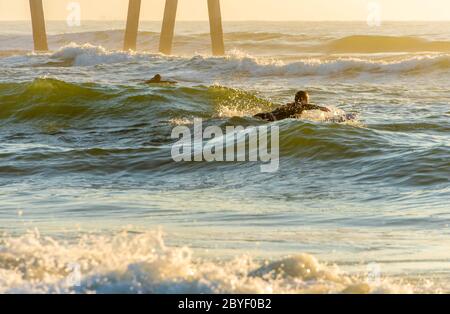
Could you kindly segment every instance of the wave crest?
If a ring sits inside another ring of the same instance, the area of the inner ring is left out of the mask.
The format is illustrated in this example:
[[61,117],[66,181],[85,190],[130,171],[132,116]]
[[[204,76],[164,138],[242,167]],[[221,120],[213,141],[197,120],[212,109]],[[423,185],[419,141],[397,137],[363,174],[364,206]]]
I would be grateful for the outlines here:
[[245,256],[221,262],[195,258],[193,250],[187,247],[167,247],[160,232],[148,232],[140,234],[119,233],[111,236],[103,235],[86,235],[71,243],[61,242],[54,238],[42,236],[36,230],[23,236],[2,238],[0,244],[0,293],[189,293],[347,293],[412,292],[411,286],[392,283],[388,280],[383,280],[378,284],[372,284],[363,276],[352,276],[344,273],[336,266],[330,266],[320,262],[313,256],[305,253],[266,264]]
[[[401,57],[395,60],[375,60],[351,57],[327,58],[305,58],[295,62],[287,63],[280,60],[254,57],[238,51],[232,51],[228,56],[221,58],[202,56],[198,55],[190,58],[183,57],[171,58],[171,62],[177,63],[177,68],[183,68],[193,71],[201,72],[209,76],[218,74],[227,75],[247,75],[253,77],[262,77],[273,76],[284,77],[307,76],[331,76],[365,74],[420,74],[450,69],[450,54],[438,54]],[[159,55],[140,53],[131,53],[110,51],[98,46],[72,44],[62,48],[51,56],[51,59],[60,60],[64,63],[68,61],[74,66],[86,66],[137,61],[141,60],[152,61],[163,61],[169,57]]]
[[66,62],[70,62],[69,64],[73,66],[89,66],[101,64],[106,64],[126,62],[133,59],[133,53],[114,51],[109,51],[101,46],[96,46],[89,44],[80,45],[73,43],[63,47],[51,55],[51,59],[58,59],[62,61],[66,64]]
[[265,77],[290,78],[310,76],[319,76],[344,77],[359,75],[419,75],[446,72],[450,69],[450,54],[440,53],[409,55],[381,58],[331,56],[321,57],[304,57],[291,62],[269,58],[252,56],[237,50],[230,51],[226,57],[213,57],[202,55],[187,57],[166,56],[142,52],[128,52],[108,50],[100,46],[94,46],[89,44],[79,45],[72,43],[45,57],[32,55],[17,57],[7,57],[1,59],[6,68],[27,66],[26,64],[36,67],[69,66],[75,66],[80,67],[126,63],[131,64],[139,64],[144,63],[162,66],[169,64],[172,72],[178,75],[178,79],[191,81],[194,77],[200,82],[216,77],[221,78],[226,77],[243,77],[260,78]]
[[[181,87],[167,87],[150,91],[146,85],[132,87],[128,86],[105,87],[94,83],[71,83],[52,78],[44,77],[29,82],[17,83],[0,83],[0,100],[1,106],[0,119],[12,119],[16,121],[39,121],[46,120],[52,122],[58,119],[77,119],[80,123],[86,119],[130,119],[135,122],[137,116],[152,121],[159,118],[167,121],[173,119],[184,119],[195,116],[208,117],[218,117],[247,116],[255,114],[260,110],[269,110],[272,105],[269,101],[259,98],[256,94],[237,89],[224,87],[219,85],[211,86]],[[181,107],[179,103],[184,103]]]

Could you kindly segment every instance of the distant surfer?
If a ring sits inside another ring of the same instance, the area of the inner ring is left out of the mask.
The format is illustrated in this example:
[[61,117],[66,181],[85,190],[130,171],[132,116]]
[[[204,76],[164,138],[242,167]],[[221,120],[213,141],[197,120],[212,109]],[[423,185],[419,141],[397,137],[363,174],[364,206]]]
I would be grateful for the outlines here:
[[315,105],[309,103],[309,94],[304,91],[298,91],[295,97],[295,102],[284,105],[279,107],[275,110],[271,112],[265,113],[259,113],[253,117],[272,122],[272,121],[285,120],[283,119],[294,118],[300,115],[305,111],[314,110],[320,110],[326,112],[331,112],[328,108]]
[[177,84],[177,82],[176,81],[164,80],[163,80],[161,75],[160,74],[156,74],[153,78],[145,82],[147,84]]

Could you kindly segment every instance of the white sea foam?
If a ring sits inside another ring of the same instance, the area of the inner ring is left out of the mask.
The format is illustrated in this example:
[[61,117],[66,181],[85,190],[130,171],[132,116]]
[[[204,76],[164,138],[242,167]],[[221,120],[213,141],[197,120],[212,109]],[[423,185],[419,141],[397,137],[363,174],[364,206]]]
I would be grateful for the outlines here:
[[[172,58],[171,62],[178,63],[178,67],[195,71],[205,71],[217,73],[247,75],[253,77],[276,76],[319,76],[365,74],[405,74],[413,72],[429,72],[450,68],[450,55],[444,54],[421,55],[405,57],[393,61],[379,60],[371,60],[359,58],[345,57],[334,59],[307,58],[299,61],[289,63],[279,60],[253,57],[234,50],[228,56],[220,58],[197,55],[193,57],[180,57]],[[94,46],[89,44],[79,45],[72,43],[60,49],[51,55],[51,59],[73,60],[73,66],[87,66],[145,60],[152,58],[164,59],[168,57],[146,53],[137,53],[117,51],[110,51],[100,46]]]
[[103,64],[119,63],[129,61],[134,57],[132,53],[124,52],[118,52],[110,51],[100,46],[95,46],[88,44],[83,45],[79,45],[72,43],[60,49],[51,55],[51,59],[57,59],[67,61],[72,61],[74,66],[90,66],[94,65]]
[[[166,247],[160,232],[151,232],[140,234],[119,233],[111,236],[103,235],[82,236],[76,243],[58,240],[54,238],[41,236],[37,230],[20,237],[3,237],[0,241],[0,293],[125,293],[129,292],[152,293],[345,293],[388,293],[413,292],[413,288],[406,284],[395,283],[387,278],[374,285],[364,276],[350,275],[343,272],[335,265],[327,265],[318,261],[313,255],[301,254],[272,262],[259,262],[245,255],[232,260],[214,261],[195,258],[193,250],[187,247]],[[74,268],[78,273],[74,274]]]
[[305,76],[322,75],[327,76],[332,75],[355,74],[371,73],[375,74],[379,73],[396,74],[408,73],[416,71],[434,71],[440,69],[446,69],[450,68],[450,55],[446,54],[434,55],[411,56],[393,61],[373,60],[349,57],[343,57],[335,59],[324,60],[317,58],[309,58],[290,63],[285,63],[284,61],[273,59],[257,58],[239,53],[235,53],[223,58],[194,57],[191,61],[204,67],[207,65],[220,71],[234,73],[247,74],[252,77],[257,76]]
[[329,109],[328,113],[320,110],[316,110],[304,111],[298,118],[300,119],[313,121],[324,122],[346,123],[349,122],[356,122],[357,120],[355,115],[346,113],[345,111],[334,106],[325,106]]
[[[435,53],[431,54],[409,55],[395,58],[379,59],[370,59],[359,57],[340,57],[328,58],[310,57],[291,62],[261,57],[255,57],[236,50],[232,51],[225,57],[212,57],[205,55],[196,55],[192,57],[168,57],[147,52],[125,52],[117,50],[109,50],[103,47],[90,44],[79,45],[72,43],[61,48],[49,56],[50,61],[65,61],[74,66],[92,66],[102,64],[110,64],[128,62],[138,62],[143,61],[149,63],[169,61],[172,67],[176,65],[177,71],[185,71],[191,77],[196,77],[195,73],[201,72],[208,76],[227,75],[257,77],[333,76],[371,74],[395,75],[400,74],[418,74],[429,73],[450,69],[450,55],[443,53],[439,54]],[[0,62],[8,66],[15,65],[24,66],[24,58],[33,62],[33,54],[22,56],[10,56],[0,58]]]

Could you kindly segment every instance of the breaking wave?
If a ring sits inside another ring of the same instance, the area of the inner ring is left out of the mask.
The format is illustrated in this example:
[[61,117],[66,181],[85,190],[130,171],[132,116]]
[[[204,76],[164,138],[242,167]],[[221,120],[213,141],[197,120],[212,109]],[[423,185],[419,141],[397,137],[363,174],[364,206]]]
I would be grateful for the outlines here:
[[195,116],[212,118],[213,117],[223,118],[237,116],[250,116],[262,110],[268,110],[273,105],[267,100],[263,99],[252,93],[241,90],[219,86],[169,87],[149,94],[147,85],[139,86],[121,86],[113,88],[93,83],[71,83],[52,78],[39,78],[29,82],[17,83],[0,83],[0,101],[1,105],[0,118],[12,122],[22,122],[27,121],[34,122],[66,120],[76,119],[77,124],[87,120],[103,119],[128,119],[135,121],[140,117],[152,121],[156,119],[184,119]]
[[220,261],[197,258],[190,247],[171,247],[166,245],[161,232],[148,232],[140,234],[123,232],[112,235],[84,235],[73,241],[60,241],[54,238],[41,235],[35,230],[19,237],[9,237],[5,236],[0,239],[0,293],[164,293],[206,294],[211,293],[254,293],[258,294],[287,293],[414,293],[414,286],[382,277],[379,281],[371,281],[367,274],[348,274],[340,270],[338,266],[321,263],[316,257],[305,253],[272,261],[257,261],[248,256],[242,256],[229,260]]
[[[104,64],[149,62],[158,63],[171,62],[173,68],[196,73],[203,76],[222,75],[261,77],[275,76],[282,77],[311,76],[341,76],[371,74],[382,74],[401,75],[405,74],[418,75],[440,71],[447,71],[450,67],[450,54],[415,55],[384,59],[366,59],[362,57],[314,58],[304,58],[298,61],[290,62],[265,58],[259,58],[236,51],[231,52],[225,57],[211,57],[199,55],[191,57],[168,57],[157,54],[141,53],[130,53],[118,51],[111,51],[99,46],[70,44],[51,54],[46,61],[38,60],[38,64],[34,60],[34,65],[45,66],[92,66]],[[33,62],[33,56],[29,56],[31,62]],[[23,66],[22,58],[19,66]]]
[[211,58],[196,56],[188,61],[192,64],[201,64],[204,69],[205,67],[227,73],[234,73],[254,77],[277,76],[283,77],[286,76],[333,76],[357,74],[418,74],[446,70],[450,69],[450,55],[438,55],[416,56],[398,59],[394,61],[372,60],[350,57],[334,59],[326,59],[312,58],[304,59],[298,62],[286,63],[280,60],[260,59],[250,56],[244,56],[237,54],[222,58]]
[[[106,49],[100,46],[95,46],[88,44],[82,45],[82,46],[72,43],[52,54],[51,59],[58,59],[64,61],[70,61],[69,65],[76,66],[90,66],[100,64],[118,63],[130,61],[134,57],[132,53],[122,52],[113,52]],[[63,62],[64,65],[68,63]]]

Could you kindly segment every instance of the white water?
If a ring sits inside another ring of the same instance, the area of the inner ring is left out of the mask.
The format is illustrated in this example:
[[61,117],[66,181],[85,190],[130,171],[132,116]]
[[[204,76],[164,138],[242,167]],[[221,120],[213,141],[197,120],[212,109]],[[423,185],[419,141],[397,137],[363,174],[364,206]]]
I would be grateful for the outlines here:
[[364,273],[357,275],[350,275],[343,272],[335,265],[327,265],[308,254],[300,254],[280,260],[271,262],[257,261],[246,255],[224,261],[211,261],[195,257],[194,252],[187,247],[172,248],[165,245],[161,232],[138,234],[128,234],[124,232],[112,236],[100,235],[88,235],[81,238],[78,242],[57,240],[53,238],[42,236],[36,230],[20,237],[2,237],[0,248],[0,293],[74,293],[201,293],[414,293],[414,288],[409,284]]
[[[47,56],[47,62],[61,63],[72,66],[83,67],[107,64],[134,63],[142,61],[151,62],[175,62],[186,70],[195,71],[199,70],[225,74],[236,73],[251,77],[265,77],[330,76],[371,74],[378,75],[382,74],[386,75],[413,74],[417,75],[450,70],[450,55],[438,53],[412,56],[399,56],[394,59],[390,57],[386,60],[365,59],[361,57],[310,58],[292,62],[251,56],[239,51],[231,51],[227,57],[221,58],[198,55],[193,57],[168,57],[148,52],[130,53],[119,51],[109,50],[103,47],[90,44],[79,45],[72,43],[61,48]],[[42,64],[42,58],[37,60],[32,53],[27,56],[13,56],[0,59],[0,63],[6,67],[12,67],[20,65]]]

